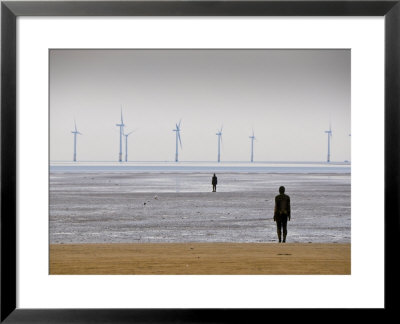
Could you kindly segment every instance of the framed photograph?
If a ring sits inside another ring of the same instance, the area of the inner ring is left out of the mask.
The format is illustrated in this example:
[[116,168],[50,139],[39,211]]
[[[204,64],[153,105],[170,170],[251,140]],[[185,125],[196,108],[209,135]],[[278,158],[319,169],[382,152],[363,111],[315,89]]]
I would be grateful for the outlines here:
[[298,309],[393,309],[394,300],[390,297],[398,283],[391,255],[398,234],[398,150],[399,6],[398,1],[129,1],[119,2],[3,1],[1,8],[2,43],[1,118],[2,197],[1,202],[1,321],[101,322],[167,322],[233,322],[238,315],[257,316],[277,308]]
[[[50,274],[207,274],[211,275],[236,274],[350,274],[351,208],[350,115],[350,50],[330,49],[122,49],[111,50],[51,49],[49,54],[50,91],[50,169],[49,196]],[[123,105],[109,104],[121,95],[125,97]],[[73,124],[72,133],[65,127],[69,115]],[[332,259],[321,266],[321,257]],[[114,113],[118,123],[109,123]],[[326,119],[326,131],[319,122]],[[272,242],[289,243],[283,247]],[[291,97],[282,97],[282,93],[291,93]],[[333,131],[338,132],[333,142]],[[294,215],[302,221],[295,222]],[[278,134],[279,140],[271,140]]]

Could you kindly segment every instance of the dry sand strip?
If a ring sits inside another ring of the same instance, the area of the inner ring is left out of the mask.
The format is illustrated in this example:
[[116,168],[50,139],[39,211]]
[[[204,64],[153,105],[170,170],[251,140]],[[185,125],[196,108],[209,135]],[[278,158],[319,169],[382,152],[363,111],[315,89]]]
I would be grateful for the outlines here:
[[351,271],[351,249],[350,244],[288,243],[283,244],[273,243],[149,243],[113,244],[56,244],[50,245],[50,274],[102,274],[126,275],[131,274],[173,275],[177,274],[188,275],[214,274],[221,275],[250,274],[274,274],[309,275],[322,274],[349,275]]

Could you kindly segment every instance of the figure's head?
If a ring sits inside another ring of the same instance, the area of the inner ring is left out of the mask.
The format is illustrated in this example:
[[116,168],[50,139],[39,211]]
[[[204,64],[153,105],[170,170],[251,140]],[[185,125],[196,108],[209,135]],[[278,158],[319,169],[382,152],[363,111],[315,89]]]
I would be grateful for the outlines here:
[[284,186],[280,186],[279,189],[279,193],[282,194],[285,192],[285,187]]
[[215,172],[214,175],[215,176],[216,176]]

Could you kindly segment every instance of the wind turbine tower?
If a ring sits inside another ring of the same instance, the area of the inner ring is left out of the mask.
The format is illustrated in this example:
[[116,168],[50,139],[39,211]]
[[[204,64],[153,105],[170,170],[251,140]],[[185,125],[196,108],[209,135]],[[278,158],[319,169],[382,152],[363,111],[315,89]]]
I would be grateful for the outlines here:
[[134,132],[132,130],[131,132],[127,134],[123,134],[125,137],[125,162],[128,162],[128,136],[132,133]]
[[218,155],[217,160],[219,164],[220,161],[220,149],[222,141],[222,125],[221,128],[216,134],[218,137]]
[[120,127],[120,141],[119,158],[119,162],[122,162],[122,137],[124,133],[123,131],[124,125],[125,127],[123,120],[122,107],[121,110],[121,120],[120,124],[116,124],[116,126]]
[[176,147],[175,162],[178,162],[178,140],[181,148],[182,148],[182,146],[180,134],[181,129],[180,127],[181,123],[181,119],[177,125],[176,123],[176,129],[172,130],[175,132],[176,132]]
[[253,162],[253,154],[254,142],[255,138],[254,134],[254,130],[253,129],[252,136],[249,136],[250,140],[251,139],[251,162]]
[[83,135],[77,130],[76,122],[74,119],[75,130],[70,132],[74,134],[74,146],[73,161],[76,162],[76,142],[77,134]]
[[330,160],[330,142],[332,135],[331,125],[330,123],[330,127],[328,131],[325,131],[326,134],[327,132],[328,138],[328,148],[327,161],[329,164]]

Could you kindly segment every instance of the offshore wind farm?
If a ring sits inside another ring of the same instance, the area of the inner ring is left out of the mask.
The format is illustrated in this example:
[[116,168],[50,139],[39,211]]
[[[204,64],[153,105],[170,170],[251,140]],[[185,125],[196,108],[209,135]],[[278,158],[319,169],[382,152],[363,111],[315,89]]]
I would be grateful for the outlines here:
[[[75,117],[79,129],[85,136],[77,135],[77,161],[124,161],[124,134],[128,133],[129,127],[136,127],[136,134],[128,136],[129,161],[175,161],[178,141],[178,161],[218,161],[218,145],[222,145],[219,154],[221,162],[251,160],[249,137],[254,128],[257,138],[253,151],[253,161],[327,161],[328,146],[327,133],[330,122],[334,128],[334,137],[329,137],[330,162],[351,161],[351,145],[348,135],[351,131],[350,90],[350,56],[346,51],[332,50],[236,50],[148,50],[100,51],[59,50],[51,52],[51,68],[50,119],[50,161],[71,161],[73,157],[70,121]],[[183,128],[178,134],[174,130],[181,119]],[[223,143],[219,144],[219,132],[223,123]]]
[[[308,270],[306,256],[300,267],[304,273],[349,273],[348,251],[351,240],[351,166],[350,51],[344,50],[150,50],[50,50],[49,218],[50,264],[59,264],[50,273],[108,273],[101,270],[110,250],[117,249],[114,262],[124,270],[109,273],[138,273],[130,253],[142,253],[147,259],[155,247],[168,246],[169,252],[162,256],[175,255],[189,244],[198,244],[194,248],[206,247],[228,257],[220,267],[233,263],[235,243],[245,249],[257,246],[263,258],[267,248],[277,241],[276,224],[273,219],[275,202],[279,186],[284,186],[291,200],[292,218],[288,225],[288,254],[304,251],[305,244],[320,244],[331,260],[344,256],[346,267],[329,272],[324,262],[317,261],[314,270]],[[261,264],[254,259],[246,261],[249,273],[267,273],[265,269],[256,268]],[[170,273],[185,273],[193,263],[181,264]],[[79,267],[90,264],[82,256],[97,258],[86,271]],[[212,255],[204,251],[195,257],[201,267],[201,259]],[[151,266],[143,273],[156,273],[157,264],[150,262]],[[219,177],[215,193],[212,189],[211,176]],[[122,250],[130,255],[127,260],[116,257]],[[294,273],[292,269],[282,269],[277,273]],[[96,249],[88,254],[82,253],[87,249]],[[74,258],[79,264],[68,264]],[[287,262],[290,258],[281,253]]]
[[[125,133],[124,127],[126,126],[123,120],[123,112],[121,107],[121,117],[120,123],[115,125],[119,128],[119,143],[118,162],[123,162],[122,155],[123,157],[123,137],[125,140],[125,157],[124,162],[128,162],[128,136],[132,134],[134,131],[128,132],[130,133]],[[175,132],[175,162],[179,162],[179,147],[182,151],[181,128],[181,124],[182,120],[180,120],[179,123],[175,123],[175,128],[171,131]],[[222,135],[223,126],[221,125],[220,129],[216,132],[217,138],[217,162],[220,163],[221,161]],[[332,130],[331,123],[329,123],[329,130],[324,132],[327,134],[328,141],[327,146],[327,158],[326,162],[329,163],[331,162],[331,146]],[[77,150],[77,143],[76,138],[77,134],[82,135],[77,129],[76,124],[76,120],[74,120],[75,130],[71,132],[74,136],[73,147],[73,162],[77,162],[76,154]],[[254,134],[254,130],[253,128],[252,135],[248,137],[251,139],[250,162],[253,163],[254,161],[254,142],[256,138]],[[237,147],[234,149],[241,151],[241,149]],[[206,158],[200,161],[207,161],[207,158]],[[348,163],[350,160],[345,160],[344,162]],[[98,139],[95,136],[94,139]],[[264,145],[264,149],[267,149]],[[91,161],[94,162],[99,162],[97,161]]]

